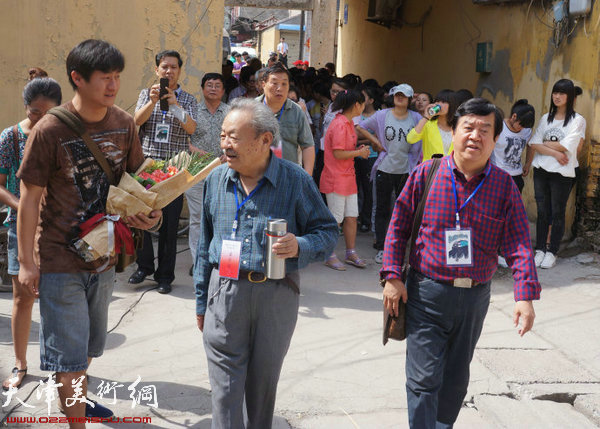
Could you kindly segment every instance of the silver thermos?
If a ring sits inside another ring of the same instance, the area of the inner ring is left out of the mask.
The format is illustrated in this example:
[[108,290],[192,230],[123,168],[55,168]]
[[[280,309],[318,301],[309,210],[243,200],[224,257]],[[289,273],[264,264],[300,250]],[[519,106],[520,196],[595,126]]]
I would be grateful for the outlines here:
[[285,263],[285,259],[280,258],[272,251],[272,247],[280,237],[284,236],[287,232],[287,221],[284,219],[269,219],[267,222],[267,228],[265,229],[266,243],[264,250],[265,258],[265,273],[267,278],[276,280],[278,279],[282,279],[286,276]]

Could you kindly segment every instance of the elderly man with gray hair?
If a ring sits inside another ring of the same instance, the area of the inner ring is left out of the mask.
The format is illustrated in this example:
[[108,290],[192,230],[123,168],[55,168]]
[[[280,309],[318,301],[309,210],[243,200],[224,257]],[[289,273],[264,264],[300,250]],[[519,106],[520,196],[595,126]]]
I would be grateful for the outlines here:
[[[276,157],[271,150],[274,136],[278,134],[278,122],[268,107],[254,100],[235,99],[222,125],[221,145],[227,164],[217,168],[205,179],[201,232],[197,250],[194,277],[197,300],[197,324],[203,335],[212,392],[212,428],[271,428],[278,380],[296,323],[299,304],[299,269],[311,262],[321,261],[333,251],[338,234],[336,221],[326,207],[311,177],[296,164]],[[270,218],[286,219],[288,232],[266,250],[265,229]],[[265,254],[272,252],[285,261],[286,277],[279,280],[267,279]]]

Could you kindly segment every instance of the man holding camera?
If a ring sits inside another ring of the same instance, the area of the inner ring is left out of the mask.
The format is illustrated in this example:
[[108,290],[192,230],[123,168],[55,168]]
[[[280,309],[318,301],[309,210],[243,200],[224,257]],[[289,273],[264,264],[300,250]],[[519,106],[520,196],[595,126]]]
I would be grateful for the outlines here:
[[[171,49],[158,53],[155,59],[156,65],[155,74],[162,79],[168,79],[168,85],[156,84],[149,88],[141,90],[134,117],[136,125],[140,126],[139,133],[144,155],[157,160],[165,160],[178,153],[189,149],[189,136],[195,132],[198,106],[194,96],[182,90],[178,82],[183,62],[179,53]],[[158,254],[158,267],[154,268],[154,251],[150,234],[144,233],[144,245],[138,252],[137,260],[138,268],[129,279],[130,284],[139,284],[149,275],[154,274],[154,280],[159,283],[158,292],[164,294],[170,293],[174,275],[176,257],[177,233],[179,218],[183,204],[183,194],[163,209],[163,223],[159,231]],[[160,99],[168,101],[161,104]]]

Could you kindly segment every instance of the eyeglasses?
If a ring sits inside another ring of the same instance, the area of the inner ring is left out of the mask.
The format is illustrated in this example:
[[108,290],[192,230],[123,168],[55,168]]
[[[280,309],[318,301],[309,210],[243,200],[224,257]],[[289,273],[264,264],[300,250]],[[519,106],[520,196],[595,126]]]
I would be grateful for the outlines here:
[[331,89],[330,90],[330,94],[332,95],[336,95],[340,93],[341,91],[342,93],[342,91]]
[[223,87],[223,85],[221,84],[206,84],[205,87],[209,89],[222,89]]

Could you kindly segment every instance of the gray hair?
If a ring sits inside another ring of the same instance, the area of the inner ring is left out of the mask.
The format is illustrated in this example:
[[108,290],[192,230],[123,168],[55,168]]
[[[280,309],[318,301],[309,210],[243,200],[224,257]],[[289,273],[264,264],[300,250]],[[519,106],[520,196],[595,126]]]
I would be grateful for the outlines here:
[[265,105],[254,99],[250,99],[240,97],[233,100],[230,104],[230,114],[235,111],[243,111],[251,113],[250,125],[254,128],[257,137],[265,132],[273,134],[274,142],[279,133],[279,123],[270,109]]
[[264,67],[255,72],[255,78],[257,82],[262,81],[264,80],[264,76],[266,72],[268,69],[268,67]]

